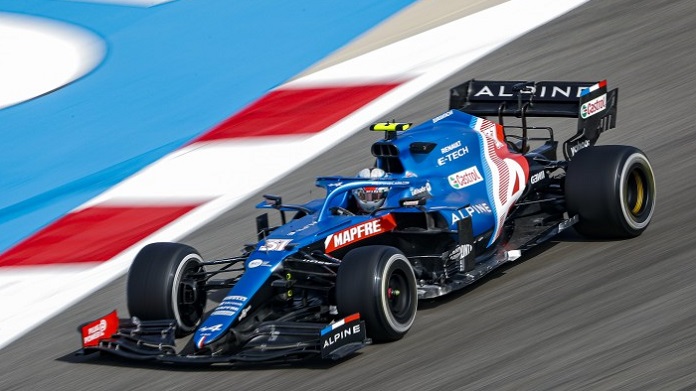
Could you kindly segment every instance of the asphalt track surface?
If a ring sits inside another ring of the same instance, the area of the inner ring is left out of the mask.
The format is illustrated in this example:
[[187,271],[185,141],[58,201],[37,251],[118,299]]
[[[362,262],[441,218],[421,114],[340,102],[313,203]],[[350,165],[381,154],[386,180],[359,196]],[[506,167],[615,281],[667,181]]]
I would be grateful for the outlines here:
[[[446,109],[448,88],[467,79],[537,79],[596,80],[607,77],[611,86],[620,86],[618,128],[604,134],[599,144],[631,144],[644,150],[651,160],[658,182],[658,203],[652,226],[638,239],[622,241],[589,241],[569,232],[543,249],[494,274],[472,288],[445,298],[421,304],[413,330],[402,340],[391,344],[369,346],[350,359],[335,364],[253,369],[196,369],[133,365],[70,356],[79,345],[76,324],[116,308],[126,313],[124,277],[0,351],[0,390],[98,389],[103,390],[188,390],[192,389],[335,390],[369,389],[382,390],[525,390],[696,389],[696,283],[693,221],[696,216],[692,172],[696,172],[693,97],[696,87],[695,2],[688,0],[595,0],[506,46],[429,91],[386,117],[420,122]],[[367,148],[377,135],[364,131],[263,191],[281,194],[292,203],[321,195],[313,188],[313,177],[323,174],[352,174],[372,162]],[[242,243],[253,241],[253,206],[261,197],[257,195],[183,241],[198,247],[206,258],[236,254]],[[565,129],[556,128],[559,140],[570,135],[573,123]],[[458,40],[477,37],[452,37],[453,46]]]

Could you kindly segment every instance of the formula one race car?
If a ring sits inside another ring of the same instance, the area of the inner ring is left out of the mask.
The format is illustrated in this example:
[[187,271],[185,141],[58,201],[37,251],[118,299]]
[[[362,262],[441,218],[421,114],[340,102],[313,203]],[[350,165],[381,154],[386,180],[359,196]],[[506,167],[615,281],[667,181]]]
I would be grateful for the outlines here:
[[[646,154],[630,146],[594,146],[601,133],[616,126],[618,90],[607,91],[606,82],[532,82],[472,80],[451,89],[450,110],[414,127],[406,123],[378,123],[371,129],[385,132],[385,137],[370,147],[376,163],[355,177],[319,177],[315,183],[326,190],[325,198],[298,205],[284,204],[279,196],[266,195],[257,208],[278,210],[283,224],[271,228],[267,213],[257,217],[258,243],[246,247],[242,256],[205,262],[194,248],[181,243],[153,243],[144,247],[134,259],[127,280],[127,303],[131,319],[119,319],[115,312],[82,326],[83,353],[103,352],[134,359],[179,363],[283,362],[313,357],[341,359],[373,341],[397,341],[408,332],[415,320],[418,300],[438,297],[472,284],[491,271],[572,226],[581,234],[591,238],[628,238],[640,235],[651,221],[655,205],[655,179]],[[578,117],[578,132],[562,144],[563,160],[556,159],[558,143],[551,128],[529,126],[529,117]],[[218,305],[206,312],[208,292],[226,290]],[[520,125],[504,125],[505,117],[518,117]],[[175,346],[176,339],[191,336],[183,348]],[[494,123],[485,117],[498,117]]]

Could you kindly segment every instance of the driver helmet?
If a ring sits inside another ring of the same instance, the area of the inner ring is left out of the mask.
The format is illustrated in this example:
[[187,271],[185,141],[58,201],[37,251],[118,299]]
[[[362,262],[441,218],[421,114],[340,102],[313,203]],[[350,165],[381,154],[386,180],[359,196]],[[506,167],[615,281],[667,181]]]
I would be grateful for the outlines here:
[[[370,213],[381,207],[385,202],[389,188],[387,187],[375,187],[371,186],[351,190],[359,207],[364,213]],[[365,168],[356,175],[361,178],[372,179],[385,177],[386,175],[385,171],[379,168]]]

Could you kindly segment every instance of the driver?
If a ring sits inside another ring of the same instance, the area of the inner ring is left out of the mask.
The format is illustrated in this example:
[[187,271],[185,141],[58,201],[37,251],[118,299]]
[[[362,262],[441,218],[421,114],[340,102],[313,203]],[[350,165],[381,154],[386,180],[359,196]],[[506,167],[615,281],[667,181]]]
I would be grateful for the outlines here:
[[[383,205],[386,199],[389,188],[387,187],[365,187],[352,190],[352,193],[355,199],[360,212],[365,213],[372,213]],[[385,171],[379,168],[365,168],[356,175],[361,178],[370,179],[382,178],[386,176]]]

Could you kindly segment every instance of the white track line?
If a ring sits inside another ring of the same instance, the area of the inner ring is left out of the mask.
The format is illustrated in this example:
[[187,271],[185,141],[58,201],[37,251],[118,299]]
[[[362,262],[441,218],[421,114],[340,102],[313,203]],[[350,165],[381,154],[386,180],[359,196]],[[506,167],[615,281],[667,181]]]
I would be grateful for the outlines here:
[[73,25],[43,18],[7,13],[0,13],[0,109],[31,99],[59,88],[86,74],[100,63],[105,54],[105,43],[98,37],[89,31]]

